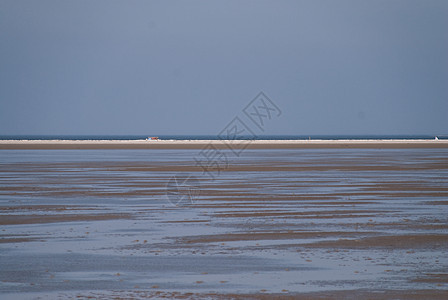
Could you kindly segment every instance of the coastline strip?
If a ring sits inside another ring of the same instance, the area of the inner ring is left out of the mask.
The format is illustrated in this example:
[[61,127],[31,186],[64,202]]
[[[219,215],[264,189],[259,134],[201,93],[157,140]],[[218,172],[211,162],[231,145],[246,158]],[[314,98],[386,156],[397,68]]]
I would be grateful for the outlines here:
[[224,149],[228,148],[235,149],[301,149],[336,148],[376,148],[381,149],[386,148],[390,149],[411,148],[448,148],[448,140],[254,140],[250,141],[246,140],[159,140],[155,141],[137,140],[0,140],[0,150],[41,149],[45,150],[56,149],[200,149],[212,144],[216,149]]

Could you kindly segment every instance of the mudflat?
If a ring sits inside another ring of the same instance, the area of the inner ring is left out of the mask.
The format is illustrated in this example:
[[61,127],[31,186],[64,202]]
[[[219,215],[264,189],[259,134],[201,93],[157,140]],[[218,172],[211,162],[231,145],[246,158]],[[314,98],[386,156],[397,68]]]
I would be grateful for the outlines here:
[[448,295],[448,151],[439,140],[422,147],[392,144],[388,146],[352,147],[284,147],[239,148],[240,152],[218,147],[221,151],[205,157],[202,149],[177,148],[155,149],[126,148],[77,150],[72,145],[66,150],[30,148],[26,150],[0,150],[0,295],[2,299],[43,297],[174,298],[262,299],[275,297],[287,299],[330,298],[420,299],[424,298],[445,299]]

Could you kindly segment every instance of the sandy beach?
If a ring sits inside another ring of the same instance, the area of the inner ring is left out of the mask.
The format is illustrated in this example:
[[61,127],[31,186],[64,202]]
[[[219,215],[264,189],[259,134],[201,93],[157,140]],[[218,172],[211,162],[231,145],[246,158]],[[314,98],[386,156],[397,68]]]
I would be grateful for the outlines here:
[[[410,299],[446,299],[448,292],[448,153],[446,141],[388,141],[298,142],[284,141],[285,149],[275,149],[280,143],[261,141],[250,144],[260,149],[247,148],[237,157],[231,149],[223,150],[227,157],[225,168],[214,164],[209,174],[198,162],[200,149],[187,149],[192,145],[198,148],[203,142],[105,142],[3,142],[0,154],[0,298],[5,299],[54,298],[159,298],[278,299],[341,298]],[[75,150],[80,145],[94,150]],[[174,176],[178,185],[169,185]],[[5,150],[7,145],[17,150]]]
[[388,140],[254,140],[250,141],[240,140],[155,140],[151,141],[141,140],[0,140],[0,149],[200,149],[210,145],[219,149],[308,149],[331,148],[387,148],[391,149],[396,148],[448,148],[448,140],[397,140],[392,139]]

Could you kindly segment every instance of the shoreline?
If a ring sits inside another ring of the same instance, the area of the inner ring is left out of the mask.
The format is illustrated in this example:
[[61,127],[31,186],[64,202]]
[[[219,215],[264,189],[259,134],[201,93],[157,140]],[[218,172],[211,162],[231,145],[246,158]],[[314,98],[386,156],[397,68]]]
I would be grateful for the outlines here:
[[0,140],[0,150],[33,150],[94,149],[201,149],[209,145],[219,149],[308,149],[331,148],[366,148],[379,149],[386,148],[390,149],[411,148],[448,148],[448,140],[422,140],[399,139],[383,140],[367,139],[365,140],[158,140],[154,141],[138,140]]

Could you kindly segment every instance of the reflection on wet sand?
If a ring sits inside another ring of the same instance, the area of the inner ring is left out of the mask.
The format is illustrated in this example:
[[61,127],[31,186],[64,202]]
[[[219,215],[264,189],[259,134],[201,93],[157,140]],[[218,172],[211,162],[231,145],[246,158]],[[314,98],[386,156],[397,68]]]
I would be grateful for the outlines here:
[[[54,297],[180,298],[184,297],[235,298],[291,297],[420,298],[446,298],[448,294],[448,206],[448,149],[283,149],[247,150],[227,168],[211,177],[192,160],[194,153],[187,150],[54,150],[2,151],[0,158],[0,292],[5,298]],[[166,186],[172,176],[181,173],[193,174],[200,183],[200,191],[188,205],[174,206],[166,198]]]

